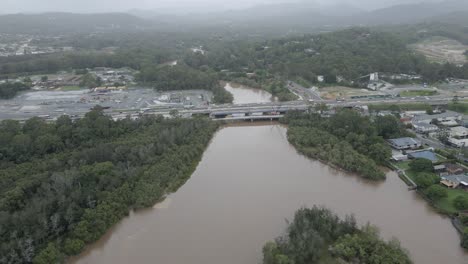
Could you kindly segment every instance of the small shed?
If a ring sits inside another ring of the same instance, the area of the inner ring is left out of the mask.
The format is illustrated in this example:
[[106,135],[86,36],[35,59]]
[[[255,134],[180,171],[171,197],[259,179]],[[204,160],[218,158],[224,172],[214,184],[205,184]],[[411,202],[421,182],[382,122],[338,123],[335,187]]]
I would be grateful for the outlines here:
[[434,171],[437,173],[445,172],[446,168],[446,166],[442,164],[440,165],[438,165],[434,166]]

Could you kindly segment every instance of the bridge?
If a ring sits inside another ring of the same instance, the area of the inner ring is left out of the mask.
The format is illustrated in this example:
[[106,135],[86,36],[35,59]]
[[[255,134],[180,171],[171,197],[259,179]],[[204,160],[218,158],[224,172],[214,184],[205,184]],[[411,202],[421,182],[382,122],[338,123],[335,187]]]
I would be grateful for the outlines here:
[[260,103],[237,105],[216,105],[194,108],[175,107],[167,108],[169,107],[150,108],[138,110],[132,110],[128,111],[124,110],[111,110],[108,112],[114,119],[121,119],[125,118],[129,115],[137,119],[140,115],[161,115],[169,117],[175,114],[183,117],[206,116],[215,120],[236,121],[275,120],[279,119],[289,112],[294,111],[305,111],[317,105],[317,103],[324,103],[330,108],[347,108],[360,107],[371,104],[392,104],[423,103],[434,106],[446,105],[454,98],[450,97],[433,97],[429,100],[425,97],[420,97],[416,98],[384,98],[359,100],[337,101],[332,100],[315,102],[316,101],[302,101],[280,102]]
[[[453,97],[441,96],[407,98],[403,97],[367,98],[357,98],[346,100],[315,100],[313,95],[304,95],[302,100],[286,102],[277,102],[259,103],[235,105],[231,104],[219,105],[213,105],[197,107],[189,107],[181,105],[157,105],[145,108],[127,109],[108,108],[104,112],[116,120],[125,118],[128,116],[135,119],[143,115],[161,115],[169,118],[175,114],[179,116],[188,118],[196,116],[206,116],[216,120],[225,120],[230,121],[245,120],[249,121],[262,120],[275,120],[280,118],[290,111],[305,111],[319,104],[325,104],[330,108],[348,108],[359,107],[372,104],[406,104],[423,103],[435,106],[446,105],[453,100]],[[0,116],[0,120],[9,119],[24,121],[34,116],[40,116],[49,121],[53,121],[64,113],[58,112],[35,113],[16,111],[9,112],[3,112]],[[70,116],[74,119],[83,117],[90,109],[82,106],[82,108],[73,109]]]

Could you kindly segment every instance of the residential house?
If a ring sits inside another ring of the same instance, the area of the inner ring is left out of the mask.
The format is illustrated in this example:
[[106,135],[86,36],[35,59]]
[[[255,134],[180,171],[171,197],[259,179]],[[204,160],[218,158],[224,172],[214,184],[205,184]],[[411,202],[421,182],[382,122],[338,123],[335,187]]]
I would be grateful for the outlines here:
[[464,127],[468,127],[468,115],[464,115],[462,119],[462,123]]
[[449,126],[458,126],[460,122],[461,123],[463,119],[463,115],[459,113],[451,111],[447,111],[442,113],[432,115],[424,114],[415,115],[413,119],[413,125],[419,123],[424,123],[429,124],[433,123],[433,120],[437,120],[438,123],[442,125]]
[[400,117],[400,122],[401,122],[406,125],[411,124],[412,118],[410,117],[402,117],[401,119]]
[[432,161],[433,163],[438,161],[438,159],[435,153],[431,151],[427,150],[423,150],[425,151],[420,151],[409,153],[408,152],[408,157],[411,159],[426,159]]
[[401,150],[416,149],[422,146],[421,142],[419,140],[412,138],[407,137],[403,138],[391,139],[387,140],[392,147],[396,149]]
[[468,146],[468,139],[459,139],[451,137],[448,138],[448,143],[453,146],[460,148]]
[[468,128],[460,126],[456,126],[458,127],[453,127],[450,129],[450,133],[451,137],[453,137],[459,139],[464,139],[468,138]]
[[420,123],[414,123],[413,126],[416,132],[421,134],[425,134],[435,132],[439,130],[439,129],[436,125],[419,122]]
[[468,176],[466,175],[450,175],[446,176],[442,176],[441,179],[441,184],[449,188],[460,188],[467,189],[468,187]]
[[465,169],[461,166],[456,164],[452,164],[448,163],[449,164],[445,164],[446,170],[448,174],[453,175],[463,174],[465,171]]

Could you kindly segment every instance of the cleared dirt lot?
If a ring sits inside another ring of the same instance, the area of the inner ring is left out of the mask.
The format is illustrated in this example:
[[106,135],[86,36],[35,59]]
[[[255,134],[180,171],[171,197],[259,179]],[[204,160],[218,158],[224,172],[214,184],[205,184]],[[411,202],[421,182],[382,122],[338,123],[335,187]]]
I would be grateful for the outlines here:
[[410,47],[415,50],[425,55],[430,60],[435,62],[444,63],[448,62],[456,64],[463,64],[467,62],[467,57],[464,53],[468,50],[468,46],[461,43],[455,40],[442,37],[433,37],[416,44],[411,45]]

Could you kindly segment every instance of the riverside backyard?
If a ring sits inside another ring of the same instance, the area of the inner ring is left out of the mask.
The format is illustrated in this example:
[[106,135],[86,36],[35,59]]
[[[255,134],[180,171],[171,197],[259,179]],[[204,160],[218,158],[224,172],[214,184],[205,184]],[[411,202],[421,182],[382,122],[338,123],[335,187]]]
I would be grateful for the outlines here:
[[[438,154],[437,155],[438,160],[434,163],[426,159],[417,159],[409,161],[393,162],[390,165],[399,172],[400,178],[415,189],[426,201],[440,213],[451,217],[453,224],[462,236],[461,247],[468,248],[468,192],[461,189],[447,187],[442,184],[440,176],[434,171],[434,167],[449,163],[454,161]],[[466,169],[464,165],[461,166]]]

